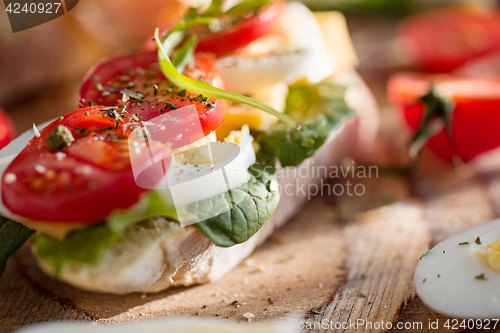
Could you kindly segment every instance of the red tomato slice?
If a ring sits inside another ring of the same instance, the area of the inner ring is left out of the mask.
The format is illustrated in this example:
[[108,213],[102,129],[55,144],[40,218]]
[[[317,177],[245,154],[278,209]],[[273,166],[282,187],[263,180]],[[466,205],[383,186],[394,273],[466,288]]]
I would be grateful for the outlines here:
[[465,64],[468,60],[480,57],[491,53],[500,50],[500,14],[488,14],[477,11],[462,9],[446,9],[417,15],[404,20],[397,29],[397,36],[401,43],[403,50],[416,65],[425,70],[441,72],[448,72]]
[[428,141],[429,148],[444,159],[450,160],[454,154],[466,162],[482,153],[500,146],[500,94],[500,78],[478,79],[459,78],[447,76],[423,75],[407,73],[395,74],[389,81],[388,86],[389,99],[402,108],[406,122],[413,129],[417,129],[421,122],[425,106],[416,100],[427,93],[433,84],[436,92],[451,99],[455,106],[453,111],[452,128],[452,136],[451,141],[444,129],[439,132]]
[[12,121],[8,115],[4,110],[0,108],[0,149],[6,146],[15,136],[15,129],[14,125]]
[[286,5],[282,2],[278,2],[263,8],[255,15],[253,13],[231,25],[227,28],[217,33],[207,33],[201,34],[197,49],[198,51],[214,53],[218,58],[227,55],[247,45],[253,41],[265,35],[271,31],[275,19],[284,9]]
[[[139,52],[129,55],[121,55],[110,58],[91,69],[84,79],[80,92],[79,103],[81,107],[88,106],[91,102],[98,105],[119,106],[125,106],[125,110],[130,114],[135,114],[140,120],[149,120],[162,114],[166,114],[172,110],[192,105],[197,109],[202,128],[206,135],[218,128],[227,115],[230,101],[218,99],[207,99],[200,95],[192,94],[176,87],[163,75],[157,61],[157,51],[149,51],[147,52]],[[197,80],[201,79],[206,83],[219,88],[226,89],[226,84],[212,56],[196,52],[194,64],[191,68],[186,69],[185,75]],[[123,93],[124,89],[137,98],[131,97],[128,101],[123,99]]]
[[[129,115],[122,113],[122,122],[113,114],[94,106],[74,111],[55,121],[39,132],[41,137],[34,137],[27,146],[14,160],[5,171],[2,181],[2,195],[4,204],[14,213],[36,221],[78,223],[92,224],[102,222],[114,209],[126,209],[138,202],[140,195],[147,190],[137,186],[130,161],[139,158],[130,154],[128,137],[132,130],[133,125],[140,123],[131,121]],[[64,124],[73,134],[75,141],[58,151],[52,151],[47,148],[47,139],[54,128]],[[153,144],[151,150],[155,158],[159,160],[169,158],[170,148],[164,145]],[[145,143],[138,142],[137,147],[144,152],[143,157],[149,157]],[[151,182],[158,181],[163,173],[149,174]]]

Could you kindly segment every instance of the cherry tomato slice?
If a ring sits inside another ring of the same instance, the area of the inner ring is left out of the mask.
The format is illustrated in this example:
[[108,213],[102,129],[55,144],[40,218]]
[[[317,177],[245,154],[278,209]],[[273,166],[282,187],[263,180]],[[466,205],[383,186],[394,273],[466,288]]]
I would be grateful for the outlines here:
[[448,97],[454,104],[452,124],[452,138],[450,139],[444,129],[429,139],[428,145],[431,150],[444,159],[451,160],[453,155],[460,157],[463,161],[467,162],[482,153],[500,146],[500,93],[500,78],[479,79],[459,78],[443,75],[438,76],[406,73],[394,75],[389,81],[388,86],[389,99],[394,103],[402,108],[405,119],[410,128],[417,129],[422,119],[425,108],[424,104],[416,100],[427,93],[432,85],[437,93]]
[[1,108],[0,109],[0,149],[6,146],[15,136],[15,129],[14,125],[12,121],[6,112]]
[[[132,121],[125,112],[120,117],[101,106],[94,106],[74,111],[50,124],[40,132],[40,137],[34,137],[27,146],[14,160],[5,171],[2,181],[2,195],[4,204],[15,214],[37,221],[93,224],[102,222],[114,209],[126,209],[138,202],[140,195],[148,190],[137,186],[130,162],[138,158],[137,154],[131,156],[128,145],[135,144],[134,152],[136,148],[145,152],[147,148],[144,142],[129,142],[128,137],[133,127],[140,124]],[[48,150],[47,140],[50,134],[59,124],[68,128],[75,140],[66,147],[56,151]],[[170,147],[154,144],[151,150],[157,160],[169,158]],[[158,181],[163,174],[157,172],[149,175],[152,181]]]
[[253,41],[265,35],[271,31],[274,21],[279,14],[283,12],[285,4],[281,2],[277,2],[269,6],[263,8],[256,14],[252,13],[221,31],[217,33],[202,33],[197,47],[198,51],[214,53],[218,58],[227,55],[247,45]]
[[[140,120],[149,120],[162,114],[166,114],[173,110],[192,105],[196,108],[204,134],[207,135],[219,127],[227,115],[230,101],[218,99],[206,98],[201,95],[193,94],[180,89],[166,79],[158,65],[156,50],[147,52],[138,52],[128,55],[119,55],[106,60],[91,69],[84,79],[79,96],[79,103],[81,107],[87,106],[91,103],[112,106],[124,106],[127,113],[136,115]],[[219,88],[226,89],[226,84],[212,56],[196,52],[193,66],[186,69],[184,73],[187,76],[197,80],[201,79],[205,82]]]
[[397,30],[397,35],[402,44],[403,50],[416,65],[425,70],[441,72],[448,72],[465,64],[468,60],[480,57],[491,53],[500,50],[500,14],[488,14],[477,11],[462,9],[446,9],[422,14],[405,19],[399,26]]

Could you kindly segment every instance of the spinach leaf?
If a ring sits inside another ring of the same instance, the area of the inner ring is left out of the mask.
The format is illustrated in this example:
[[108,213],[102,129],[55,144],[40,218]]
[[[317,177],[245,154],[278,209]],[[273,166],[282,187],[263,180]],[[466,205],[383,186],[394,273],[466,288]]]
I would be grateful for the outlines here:
[[[271,216],[278,204],[279,200],[279,190],[277,181],[272,168],[265,167],[257,163],[249,168],[251,178],[248,182],[230,191],[232,198],[231,208],[224,211],[216,216],[194,224],[209,240],[219,246],[227,247],[244,242],[254,235]],[[223,196],[217,197],[205,200],[191,206],[191,212],[200,216],[214,216],[213,211],[218,210],[225,205],[227,205],[227,199]]]
[[0,217],[0,278],[3,273],[5,269],[7,260],[16,250],[20,248],[31,235],[34,231],[17,222],[16,222],[4,217]]
[[279,160],[282,166],[296,166],[316,152],[323,144],[334,129],[343,121],[356,113],[348,107],[344,99],[345,88],[331,82],[324,81],[316,84],[301,84],[290,87],[286,102],[285,113],[298,120],[302,129],[293,129],[283,123],[279,123],[270,130],[265,132],[259,131],[252,131],[252,135],[261,146],[262,151],[259,155],[264,156],[273,153]]

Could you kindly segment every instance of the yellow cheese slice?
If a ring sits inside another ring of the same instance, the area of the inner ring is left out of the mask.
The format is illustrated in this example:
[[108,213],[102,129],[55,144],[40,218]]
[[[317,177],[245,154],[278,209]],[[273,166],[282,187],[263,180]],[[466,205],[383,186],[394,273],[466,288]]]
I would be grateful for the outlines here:
[[[241,129],[244,124],[248,125],[250,129],[257,130],[267,130],[273,125],[278,122],[278,118],[263,111],[247,105],[234,103],[230,108],[228,116],[222,125],[216,130],[217,138],[219,141],[223,141],[229,135],[231,131],[235,131]],[[286,99],[288,92],[288,87],[287,83],[283,81],[276,84],[269,89],[263,89],[255,92],[249,96],[272,107],[279,112],[283,112],[285,107]]]
[[326,12],[313,12],[320,25],[327,49],[328,53],[337,61],[339,70],[356,67],[358,64],[358,60],[347,26],[345,17],[342,13],[335,11],[330,11]]

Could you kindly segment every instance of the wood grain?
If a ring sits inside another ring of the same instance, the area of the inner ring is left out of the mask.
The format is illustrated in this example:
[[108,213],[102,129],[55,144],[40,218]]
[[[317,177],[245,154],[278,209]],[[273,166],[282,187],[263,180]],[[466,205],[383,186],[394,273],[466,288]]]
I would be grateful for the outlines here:
[[320,322],[325,318],[334,322],[342,323],[362,319],[372,323],[379,322],[392,322],[404,308],[409,298],[413,297],[414,293],[412,281],[413,270],[424,245],[429,241],[427,226],[422,223],[422,211],[414,202],[405,202],[395,204],[368,212],[360,216],[358,220],[351,222],[344,230],[345,237],[349,243],[349,254],[347,265],[349,271],[346,284],[335,294],[331,302],[315,320]]
[[145,295],[135,294],[120,296],[83,292],[45,276],[36,266],[28,248],[24,247],[9,261],[5,275],[0,281],[0,316],[2,332],[10,332],[23,325],[51,320],[74,319],[105,323],[112,323],[168,316],[199,316],[245,322],[242,313],[253,312],[255,321],[265,321],[282,317],[293,313],[312,323],[325,319],[340,323],[362,319],[372,322],[426,322],[430,319],[443,318],[431,312],[415,296],[412,278],[415,265],[426,244],[434,244],[445,237],[496,217],[498,204],[495,195],[500,189],[500,179],[489,163],[487,169],[480,164],[462,169],[427,167],[439,165],[432,155],[425,153],[413,176],[397,174],[383,174],[370,179],[347,179],[354,183],[364,184],[366,191],[363,196],[344,196],[327,195],[313,198],[299,214],[230,274],[218,282],[189,288],[177,288],[158,294]]

